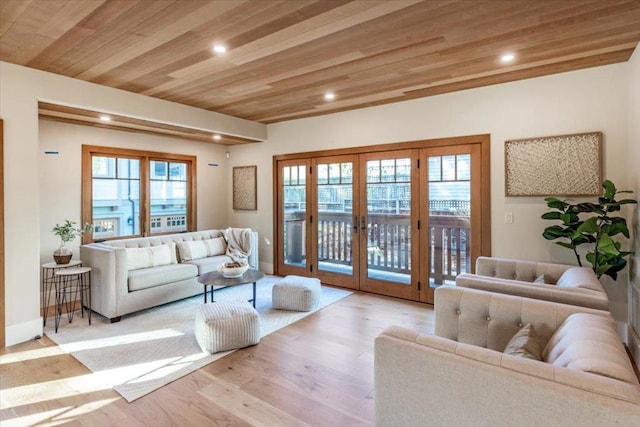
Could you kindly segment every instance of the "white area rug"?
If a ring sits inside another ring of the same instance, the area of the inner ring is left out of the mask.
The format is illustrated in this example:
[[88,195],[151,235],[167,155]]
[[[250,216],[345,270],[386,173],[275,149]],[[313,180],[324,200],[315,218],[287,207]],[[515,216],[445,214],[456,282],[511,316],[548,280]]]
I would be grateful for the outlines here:
[[[193,297],[125,316],[118,323],[110,324],[107,318],[94,314],[89,327],[86,313],[83,319],[77,311],[71,325],[63,315],[57,334],[53,330],[54,318],[48,318],[45,332],[48,337],[86,366],[94,373],[92,381],[100,382],[104,388],[113,388],[129,402],[139,398],[230,353],[226,352],[211,354],[202,351],[196,341],[194,334],[194,319],[196,306],[203,304],[203,295]],[[271,287],[281,278],[274,276],[266,276],[257,283],[257,303],[256,308],[260,315],[261,337],[308,316],[311,312],[296,312],[271,309]],[[217,302],[251,298],[251,284],[222,289],[214,294]],[[351,294],[347,291],[323,286],[320,309]]]

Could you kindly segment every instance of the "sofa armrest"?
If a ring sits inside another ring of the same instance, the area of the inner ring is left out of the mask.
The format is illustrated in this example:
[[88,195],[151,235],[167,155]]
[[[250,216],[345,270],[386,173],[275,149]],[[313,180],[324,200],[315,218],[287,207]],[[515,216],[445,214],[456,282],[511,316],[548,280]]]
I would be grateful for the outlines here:
[[571,313],[591,313],[611,318],[608,312],[576,306],[528,298],[454,286],[443,286],[435,290],[435,334],[448,339],[491,349],[502,352],[510,339],[523,325],[531,322],[544,344]]
[[118,248],[93,242],[92,244],[82,245],[80,249],[80,256],[84,265],[92,268],[91,275],[91,302],[93,310],[109,318],[119,317],[118,306],[119,299],[128,292],[127,278],[126,251],[124,248]]
[[400,327],[390,327],[376,338],[374,348],[374,368],[376,425],[385,426],[461,425],[490,426],[494,425],[547,426],[565,426],[570,419],[572,425],[586,426],[619,425],[640,425],[640,389],[636,386],[608,378],[554,366],[541,362],[504,355],[495,351],[459,343],[440,337],[419,334]]
[[600,292],[593,290],[576,287],[559,287],[555,285],[545,284],[537,284],[516,280],[512,280],[495,277],[488,277],[475,274],[463,273],[456,277],[456,286],[525,297],[548,301],[558,302],[564,304],[576,305],[584,307],[607,311],[609,308],[609,300],[605,292]]

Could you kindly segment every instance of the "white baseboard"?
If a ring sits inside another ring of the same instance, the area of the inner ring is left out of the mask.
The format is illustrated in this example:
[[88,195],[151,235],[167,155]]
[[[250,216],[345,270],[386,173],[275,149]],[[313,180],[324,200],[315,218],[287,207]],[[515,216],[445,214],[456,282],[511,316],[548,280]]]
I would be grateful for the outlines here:
[[627,345],[635,362],[636,366],[640,367],[640,338],[635,332],[632,328],[628,328],[628,341]]
[[43,320],[41,316],[37,318],[29,321],[5,327],[5,339],[7,347],[34,339],[35,337],[43,335]]
[[273,263],[261,262],[259,264],[259,269],[266,274],[273,274],[274,270],[274,268]]

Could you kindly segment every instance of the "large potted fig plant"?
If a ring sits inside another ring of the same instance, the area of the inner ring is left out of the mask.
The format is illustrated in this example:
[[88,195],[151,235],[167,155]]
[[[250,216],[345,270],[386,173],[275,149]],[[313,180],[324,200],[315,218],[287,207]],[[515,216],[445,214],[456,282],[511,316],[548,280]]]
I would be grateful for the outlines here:
[[577,247],[588,244],[585,258],[599,278],[605,274],[616,281],[618,272],[626,266],[625,258],[633,252],[622,251],[622,244],[617,240],[621,235],[628,239],[630,236],[626,218],[614,215],[621,210],[621,206],[627,204],[637,204],[636,200],[628,198],[617,200],[616,195],[633,192],[629,190],[618,190],[612,181],[607,180],[603,182],[604,194],[598,198],[597,203],[582,203],[572,204],[554,197],[544,198],[550,210],[541,216],[544,220],[558,220],[562,223],[546,227],[543,233],[543,237],[548,240],[560,240],[554,243],[572,250],[576,257],[579,266],[583,266]]

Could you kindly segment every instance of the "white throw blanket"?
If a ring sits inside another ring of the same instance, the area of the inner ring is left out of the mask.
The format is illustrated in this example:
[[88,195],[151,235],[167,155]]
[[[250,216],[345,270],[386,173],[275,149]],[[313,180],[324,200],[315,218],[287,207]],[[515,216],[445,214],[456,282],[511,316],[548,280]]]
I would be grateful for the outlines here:
[[225,235],[227,242],[227,247],[226,254],[231,257],[235,261],[242,262],[242,261],[246,262],[251,252],[251,229],[247,228],[229,228],[225,231]]

